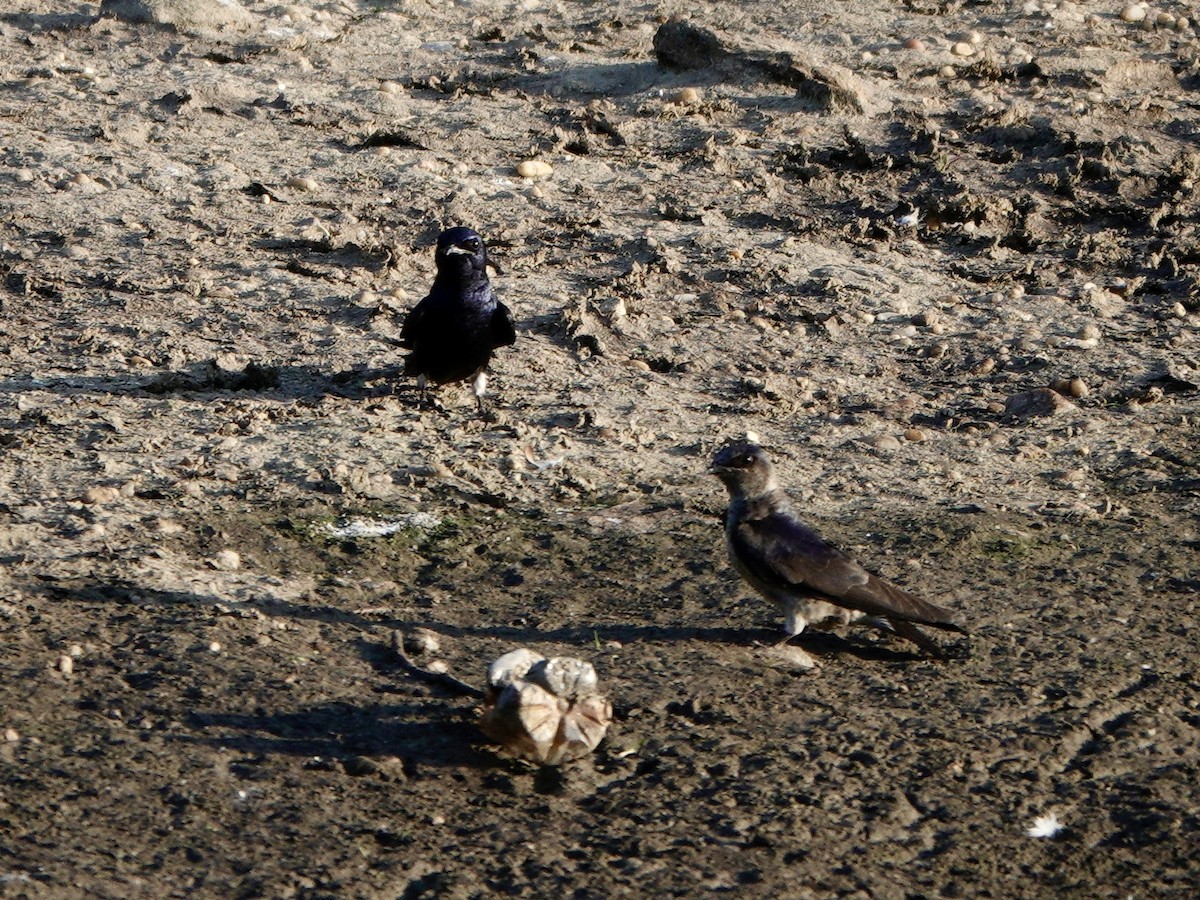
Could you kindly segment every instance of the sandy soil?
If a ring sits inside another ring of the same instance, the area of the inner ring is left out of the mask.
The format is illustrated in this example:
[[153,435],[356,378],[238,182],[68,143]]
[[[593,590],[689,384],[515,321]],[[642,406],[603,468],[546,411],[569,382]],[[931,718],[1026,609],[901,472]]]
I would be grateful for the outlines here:
[[[711,4],[410,2],[251,5],[241,26],[135,24],[46,0],[13,0],[0,13],[0,260],[6,338],[0,356],[0,773],[0,897],[431,897],[533,896],[1186,897],[1200,892],[1200,708],[1193,627],[1200,613],[1197,287],[1200,72],[1190,7],[1169,2],[1131,24],[1116,3]],[[874,633],[802,639],[820,668],[803,671],[769,650],[780,621],[727,566],[718,519],[725,496],[704,470],[715,447],[748,429],[761,435],[807,518],[884,575],[963,613],[974,634],[944,663]],[[592,660],[616,706],[614,727],[593,758],[555,771],[501,759],[476,730],[473,702],[405,674],[390,647],[392,631],[432,628],[454,673],[478,685],[489,660],[518,645]],[[448,224],[471,224],[488,238],[519,336],[493,363],[496,419],[481,421],[466,387],[441,390],[439,410],[418,410],[414,385],[399,376],[398,325],[432,280],[432,240]],[[674,31],[654,50],[659,25],[683,11],[717,38]],[[398,526],[388,537],[354,533],[352,522]],[[514,172],[528,158],[552,167],[535,181]],[[1055,837],[1029,836],[1036,819],[1060,821]]]

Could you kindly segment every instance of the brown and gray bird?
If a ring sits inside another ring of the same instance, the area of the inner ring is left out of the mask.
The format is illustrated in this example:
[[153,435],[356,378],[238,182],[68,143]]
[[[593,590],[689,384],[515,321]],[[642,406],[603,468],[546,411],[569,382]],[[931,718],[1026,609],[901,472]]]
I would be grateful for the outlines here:
[[710,471],[722,481],[731,496],[724,523],[730,559],[747,583],[783,611],[788,638],[800,634],[807,626],[826,629],[861,621],[897,633],[933,655],[944,657],[941,647],[918,629],[914,623],[964,633],[951,611],[921,599],[868,572],[851,557],[830,544],[798,518],[790,502],[779,486],[770,460],[761,446],[743,441],[724,448],[715,455]]
[[437,273],[428,295],[411,310],[402,326],[400,344],[411,351],[405,362],[405,374],[417,375],[423,401],[428,381],[439,384],[470,379],[480,412],[485,411],[483,398],[487,383],[486,369],[494,349],[515,343],[515,330],[510,310],[494,296],[487,274],[487,252],[481,236],[470,228],[456,227],[441,232],[434,255]]

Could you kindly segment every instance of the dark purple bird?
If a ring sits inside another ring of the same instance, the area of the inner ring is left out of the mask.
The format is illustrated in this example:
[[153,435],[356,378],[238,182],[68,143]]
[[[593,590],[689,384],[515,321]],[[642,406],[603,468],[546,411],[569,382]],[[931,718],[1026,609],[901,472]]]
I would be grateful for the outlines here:
[[483,397],[488,383],[486,371],[494,349],[515,343],[515,330],[510,310],[495,297],[486,273],[487,253],[482,237],[470,228],[456,227],[442,232],[438,239],[435,255],[437,273],[429,293],[409,313],[402,327],[400,344],[411,351],[405,362],[405,374],[416,375],[423,402],[428,382],[442,384],[470,379],[480,412],[485,412]]
[[917,628],[914,623],[964,633],[951,611],[921,599],[868,572],[851,557],[825,541],[798,518],[789,500],[779,487],[772,464],[764,450],[753,443],[739,442],[718,451],[709,470],[722,481],[731,496],[724,523],[730,557],[737,571],[752,587],[783,611],[788,638],[799,634],[809,625],[823,630],[858,621],[897,633],[933,655],[944,657],[941,647]]

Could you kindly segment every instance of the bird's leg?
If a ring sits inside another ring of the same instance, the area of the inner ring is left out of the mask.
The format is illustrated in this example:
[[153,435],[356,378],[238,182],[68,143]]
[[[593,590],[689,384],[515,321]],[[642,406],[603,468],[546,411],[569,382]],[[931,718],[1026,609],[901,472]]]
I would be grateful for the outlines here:
[[803,632],[808,623],[800,614],[800,610],[794,602],[786,602],[782,605],[785,617],[784,629],[787,633],[785,637],[772,646],[776,648],[782,647],[794,638]]
[[487,411],[483,398],[485,393],[488,379],[485,371],[481,370],[476,374],[472,384],[472,390],[477,402],[478,410],[481,415],[486,415]]
[[425,409],[428,405],[428,400],[427,379],[424,374],[419,374],[417,381],[419,396],[419,406]]

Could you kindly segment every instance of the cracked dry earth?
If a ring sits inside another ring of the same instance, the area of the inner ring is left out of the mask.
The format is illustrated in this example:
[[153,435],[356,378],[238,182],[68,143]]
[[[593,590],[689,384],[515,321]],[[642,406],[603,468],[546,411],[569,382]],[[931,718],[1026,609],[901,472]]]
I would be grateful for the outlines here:
[[[1197,288],[1200,73],[1190,7],[1168,2],[1130,23],[1113,3],[777,4],[392,2],[248,5],[238,26],[160,25],[99,16],[97,5],[12,0],[0,14],[0,289],[6,331],[0,362],[0,897],[456,897],[516,896],[1189,897],[1200,891],[1200,713],[1193,628],[1200,613]],[[885,576],[962,613],[973,632],[944,663],[871,632],[801,638],[817,669],[770,650],[780,622],[728,567],[718,520],[725,496],[704,469],[720,442],[752,430],[762,438],[807,519]],[[454,674],[480,685],[487,662],[516,646],[593,661],[616,709],[608,739],[586,761],[542,771],[500,757],[477,730],[473,702],[401,668],[390,635],[429,627]],[[480,420],[466,388],[450,387],[424,412],[399,369],[398,326],[430,282],[436,232],[462,222],[488,237],[519,336],[493,363],[495,418]]]

